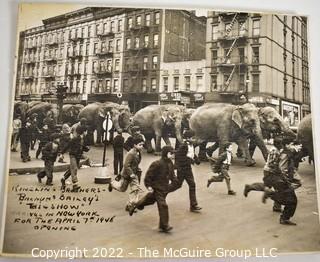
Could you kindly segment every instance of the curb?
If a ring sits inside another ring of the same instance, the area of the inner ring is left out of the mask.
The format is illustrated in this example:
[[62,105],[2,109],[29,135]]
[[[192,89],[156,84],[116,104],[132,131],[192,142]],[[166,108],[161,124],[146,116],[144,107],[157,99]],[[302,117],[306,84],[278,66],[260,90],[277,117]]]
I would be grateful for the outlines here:
[[[20,168],[14,169],[16,168],[9,169],[9,175],[13,175],[14,173],[20,175],[24,175],[28,173],[31,174],[39,173],[39,172],[44,170],[44,166],[40,167],[32,167]],[[64,164],[62,165],[54,166],[53,171],[54,172],[62,172],[67,171],[68,167],[69,169],[69,164]],[[80,161],[80,166],[85,165],[90,165],[90,161],[89,158],[83,159],[85,160]]]

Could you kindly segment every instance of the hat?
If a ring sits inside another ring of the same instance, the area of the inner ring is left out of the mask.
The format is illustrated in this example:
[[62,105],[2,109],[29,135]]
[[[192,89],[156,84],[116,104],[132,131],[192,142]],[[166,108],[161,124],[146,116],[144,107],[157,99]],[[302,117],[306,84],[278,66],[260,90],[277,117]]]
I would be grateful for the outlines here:
[[139,131],[140,131],[140,127],[138,126],[133,126],[131,129],[132,133]]
[[120,127],[118,130],[117,128],[117,133],[120,134],[122,134],[123,131]]
[[136,145],[142,142],[144,142],[144,139],[142,137],[138,136],[139,137],[134,137],[132,141],[134,145]]
[[186,139],[193,137],[195,134],[192,130],[187,130],[183,133],[183,137]]
[[167,157],[167,155],[169,152],[173,154],[176,152],[172,146],[164,146],[162,149],[162,157]]

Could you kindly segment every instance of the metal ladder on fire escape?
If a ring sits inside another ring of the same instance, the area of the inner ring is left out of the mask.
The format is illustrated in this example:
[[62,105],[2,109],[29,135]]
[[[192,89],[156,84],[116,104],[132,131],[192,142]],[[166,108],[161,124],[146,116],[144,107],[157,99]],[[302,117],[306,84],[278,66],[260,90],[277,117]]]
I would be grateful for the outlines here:
[[[240,37],[240,33],[239,31],[239,35],[235,37],[225,57],[225,63],[230,63],[229,59],[232,52],[233,51],[237,41]],[[238,65],[234,64],[231,72],[227,80],[224,84],[224,87],[223,92],[226,92],[231,82],[237,66]],[[233,18],[228,29],[226,31],[225,37],[229,37],[228,36],[232,30],[233,25],[239,20],[237,18],[238,14],[239,13],[236,13]],[[239,24],[239,30],[242,26],[246,21],[246,20]]]

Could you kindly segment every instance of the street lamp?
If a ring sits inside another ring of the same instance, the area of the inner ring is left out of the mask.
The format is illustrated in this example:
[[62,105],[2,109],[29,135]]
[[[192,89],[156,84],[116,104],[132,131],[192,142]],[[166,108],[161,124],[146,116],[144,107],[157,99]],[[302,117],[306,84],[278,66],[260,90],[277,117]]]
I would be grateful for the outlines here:
[[62,115],[63,101],[66,97],[67,87],[65,84],[65,82],[58,82],[57,85],[56,90],[56,94],[57,100],[59,111],[58,123],[62,123]]

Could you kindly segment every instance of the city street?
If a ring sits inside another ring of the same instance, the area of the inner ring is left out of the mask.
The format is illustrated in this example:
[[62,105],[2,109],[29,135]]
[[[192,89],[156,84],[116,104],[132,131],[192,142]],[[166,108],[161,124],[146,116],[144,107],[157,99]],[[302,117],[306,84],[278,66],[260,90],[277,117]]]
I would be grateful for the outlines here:
[[[99,167],[83,168],[79,171],[78,175],[81,186],[89,191],[74,193],[66,192],[61,199],[60,183],[61,173],[54,173],[54,186],[48,191],[40,191],[47,187],[38,183],[35,175],[29,175],[9,176],[7,203],[7,212],[3,253],[30,254],[33,248],[47,249],[86,248],[90,250],[94,248],[123,248],[122,257],[139,257],[138,248],[145,247],[159,249],[165,248],[214,249],[219,248],[234,249],[277,248],[279,253],[296,252],[312,252],[320,249],[320,234],[315,177],[313,167],[306,162],[302,163],[299,172],[303,179],[303,186],[296,191],[299,203],[295,215],[292,220],[299,224],[295,227],[279,225],[279,213],[272,212],[272,201],[268,200],[266,204],[261,203],[262,192],[251,192],[247,199],[243,195],[244,184],[261,181],[264,162],[259,151],[255,156],[257,163],[256,167],[246,167],[240,159],[234,158],[230,171],[232,187],[237,192],[237,196],[228,196],[225,182],[212,184],[210,188],[205,187],[210,169],[207,162],[193,168],[197,187],[197,196],[199,204],[203,209],[200,213],[189,213],[188,185],[184,183],[182,188],[166,197],[169,206],[170,222],[174,229],[170,234],[158,233],[158,213],[156,205],[150,206],[130,217],[124,208],[128,198],[128,193],[108,192],[107,186],[94,184],[94,178],[99,172]],[[68,215],[61,217],[72,219],[63,221],[59,226],[75,226],[75,230],[60,229],[54,230],[46,226],[40,230],[41,225],[49,225],[48,217],[53,219],[53,225],[57,225],[56,217],[46,216],[48,210],[56,213],[60,203],[69,205],[67,211],[74,211],[72,205],[82,204],[77,211],[92,212],[85,214],[92,218],[84,218],[77,222],[75,216]],[[91,160],[97,163],[101,163],[103,147],[94,147],[88,154]],[[144,174],[150,163],[158,157],[144,153],[141,167]],[[108,174],[113,172],[112,158],[113,154],[110,145],[107,152]],[[26,192],[28,198],[23,199],[18,193]],[[35,216],[47,221],[36,222]],[[31,210],[30,202],[35,204]],[[20,192],[17,186],[25,190]]]

